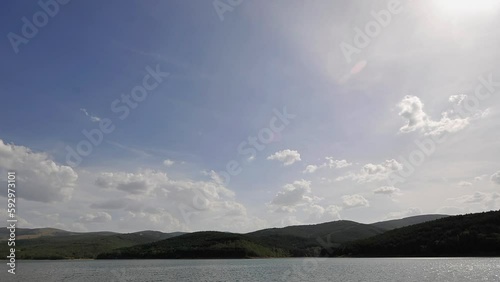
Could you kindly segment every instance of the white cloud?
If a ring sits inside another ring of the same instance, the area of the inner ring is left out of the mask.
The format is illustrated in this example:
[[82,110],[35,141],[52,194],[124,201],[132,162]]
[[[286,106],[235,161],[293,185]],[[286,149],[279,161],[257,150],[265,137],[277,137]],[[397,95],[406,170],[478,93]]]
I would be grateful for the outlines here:
[[466,181],[462,181],[458,183],[459,186],[464,187],[469,187],[473,185],[472,183]]
[[347,175],[343,176],[337,178],[336,181],[341,181],[346,179],[350,179],[357,182],[362,183],[385,180],[390,176],[390,174],[403,168],[403,165],[393,159],[384,161],[382,164],[371,164],[371,163],[364,165],[360,172],[358,173],[349,172]]
[[[400,132],[407,133],[419,130],[426,135],[440,135],[446,132],[451,133],[457,132],[462,130],[468,126],[470,122],[470,117],[462,118],[450,119],[447,112],[442,113],[441,120],[435,121],[424,112],[424,105],[418,97],[414,96],[406,96],[398,105],[400,109],[399,115],[407,121],[407,124],[400,128]],[[453,98],[450,97],[450,100],[457,101],[459,98],[452,96]]]
[[157,188],[163,183],[167,183],[168,179],[166,173],[157,172],[150,170],[145,170],[137,173],[115,172],[104,172],[99,175],[94,183],[99,187],[106,188],[112,188],[132,194],[141,195],[149,194]]
[[281,191],[277,193],[271,202],[271,206],[276,207],[277,211],[294,212],[296,207],[313,202],[315,197],[311,193],[311,181],[301,180],[295,181],[291,184],[286,184]]
[[465,195],[460,197],[448,199],[450,201],[459,202],[457,203],[466,204],[479,204],[485,208],[488,209],[495,209],[499,207],[500,194],[498,193],[490,193],[480,192],[478,191],[473,194],[469,195]]
[[451,95],[449,98],[449,102],[459,105],[463,103],[462,102],[467,98],[467,95],[461,94],[457,95]]
[[163,161],[163,165],[167,167],[169,167],[173,165],[174,165],[175,162],[169,159],[167,159]]
[[308,165],[304,171],[302,172],[305,173],[313,173],[319,169],[321,169],[326,167],[338,169],[347,167],[352,166],[352,163],[350,163],[346,160],[336,160],[332,157],[324,157],[327,161],[324,163],[318,166],[319,165]]
[[88,117],[89,117],[92,122],[98,122],[102,119],[98,117],[91,114],[89,114],[89,112],[84,108],[79,109]]
[[393,212],[389,213],[386,217],[386,219],[399,219],[408,217],[417,216],[422,214],[422,211],[418,208],[409,208],[409,209],[402,211],[397,212]]
[[496,173],[492,175],[490,179],[495,183],[500,185],[500,171],[496,172]]
[[342,200],[343,202],[344,208],[348,208],[365,207],[369,207],[369,201],[363,197],[364,196],[357,194],[353,194],[355,195],[346,195],[342,196]]
[[382,186],[372,191],[376,194],[392,195],[400,193],[400,189],[395,187],[389,186]]
[[296,162],[301,161],[301,159],[300,154],[295,150],[291,150],[287,149],[285,150],[279,151],[272,155],[267,157],[268,160],[277,160],[281,162],[286,166],[291,165]]
[[343,209],[341,207],[334,205],[330,205],[326,207],[326,208],[316,204],[312,204],[306,207],[301,211],[309,215],[308,222],[324,222],[336,220],[341,220],[341,216],[340,213]]
[[79,218],[79,222],[84,223],[102,223],[111,221],[112,219],[111,215],[105,212],[95,212],[97,213],[92,213],[86,214],[82,216]]
[[316,165],[308,165],[303,172],[304,173],[314,173],[319,167]]
[[153,226],[160,230],[165,230],[166,226],[170,230],[186,230],[186,226],[185,226],[175,217],[163,208],[144,208],[139,210],[128,211],[127,215],[122,219],[125,221],[132,222],[137,221],[146,222],[149,226]]
[[485,175],[478,176],[473,179],[476,181],[482,181],[488,178],[490,176],[487,174],[483,174]]
[[78,175],[70,166],[59,165],[49,158],[48,154],[33,152],[27,147],[10,144],[5,144],[0,138],[0,170],[3,176],[7,174],[7,171],[15,171],[17,176],[18,186],[20,187],[17,192],[19,197],[29,200],[43,202],[55,202],[69,199],[71,196],[78,177]]
[[343,208],[335,205],[322,206],[318,203],[323,199],[313,195],[311,187],[311,182],[302,179],[289,184],[284,185],[282,189],[277,193],[268,205],[271,211],[278,213],[280,213],[281,223],[283,226],[283,213],[291,214],[296,213],[294,217],[290,215],[289,219],[293,219],[294,223],[298,221],[296,216],[300,216],[305,222],[314,223],[337,220],[341,219],[340,212]]
[[[100,174],[95,181],[96,186],[110,190],[107,192],[118,191],[125,192],[125,203],[121,205],[115,202],[107,202],[93,205],[92,208],[122,209],[128,213],[123,219],[124,222],[133,222],[133,218],[146,220],[144,224],[148,223],[163,230],[187,230],[194,227],[198,230],[203,227],[207,229],[213,226],[210,222],[217,222],[218,228],[239,228],[246,231],[255,224],[264,225],[262,221],[252,216],[248,216],[245,206],[235,200],[235,193],[223,186],[220,177],[213,171],[204,173],[212,179],[205,181],[186,179],[170,179],[165,172],[150,170],[141,170],[135,173],[119,172],[105,172]],[[162,220],[169,222],[169,226],[160,224]]]
[[350,163],[345,160],[336,160],[332,157],[326,157],[325,159],[328,161],[327,164],[329,168],[336,168],[338,169],[347,167],[352,166],[352,163]]

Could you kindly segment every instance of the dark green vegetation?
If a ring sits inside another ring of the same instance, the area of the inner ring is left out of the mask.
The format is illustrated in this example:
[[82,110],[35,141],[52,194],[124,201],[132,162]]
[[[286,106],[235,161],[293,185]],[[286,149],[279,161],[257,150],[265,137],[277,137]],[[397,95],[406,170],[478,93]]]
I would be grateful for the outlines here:
[[288,257],[289,255],[285,250],[264,245],[257,240],[247,235],[219,232],[197,232],[195,233],[187,234],[158,242],[130,247],[99,255],[98,258],[113,259],[120,258],[124,259],[133,258],[155,259],[159,258],[168,259],[189,258],[194,259],[221,258],[240,258],[273,257]]
[[[88,259],[95,258],[100,253],[110,251],[114,249],[128,247],[140,244],[144,244],[169,238],[184,234],[182,233],[163,233],[155,231],[147,231],[125,234],[106,232],[78,233],[49,228],[43,228],[41,229],[17,229],[16,252],[16,257],[22,259]],[[6,241],[0,241],[0,254],[7,254],[9,249]],[[3,232],[7,228],[2,228],[1,240],[6,240],[8,235]]]
[[358,256],[373,256],[378,257],[385,256],[390,257],[407,256],[411,257],[418,256],[500,256],[500,211],[492,211],[492,212],[472,214],[449,217],[420,224],[408,226],[390,231],[376,236],[346,244],[334,251],[333,255]]
[[[223,258],[275,257],[300,257],[325,256],[329,254],[333,248],[340,247],[342,243],[370,237],[384,232],[388,230],[374,225],[357,223],[350,221],[337,221],[314,225],[292,226],[291,227],[266,229],[246,234],[239,234],[216,232],[198,232],[144,245],[129,247],[102,254],[97,258]],[[442,215],[408,218],[408,224],[443,217]],[[405,220],[401,220],[398,225],[403,225]]]
[[[500,255],[500,211],[450,217],[442,215],[428,215],[368,224],[363,224],[350,221],[337,221],[314,225],[292,226],[281,228],[266,229],[246,234],[238,234],[221,232],[167,233],[148,231],[126,234],[106,232],[78,233],[49,228],[39,229],[18,229],[16,245],[17,257],[23,259],[79,259],[83,258],[120,259],[144,258],[153,259],[167,259],[188,258],[192,259],[213,258],[297,257],[320,256],[469,256]],[[7,255],[8,248],[5,241],[0,243],[0,252]],[[0,233],[0,240],[6,240],[8,235],[5,227]]]
[[389,230],[399,228],[431,221],[443,218],[448,217],[448,215],[419,215],[421,216],[406,217],[408,218],[392,220],[380,222],[378,222],[371,225],[380,228]]
[[320,256],[322,251],[326,247],[337,247],[342,243],[357,239],[367,238],[385,232],[386,230],[369,225],[348,221],[337,221],[315,225],[293,226],[282,228],[277,228],[267,229],[247,234],[256,238],[267,245],[287,250],[290,256],[300,257],[315,256]]

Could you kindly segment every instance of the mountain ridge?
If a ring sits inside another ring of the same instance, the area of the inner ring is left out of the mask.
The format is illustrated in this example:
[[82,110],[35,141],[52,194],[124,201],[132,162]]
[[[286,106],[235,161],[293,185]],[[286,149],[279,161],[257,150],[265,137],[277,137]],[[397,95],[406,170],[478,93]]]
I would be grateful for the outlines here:
[[[104,231],[94,232],[74,232],[51,228],[18,229],[18,237],[16,241],[19,259],[50,259],[115,258],[215,258],[221,257],[238,258],[261,257],[309,257],[325,255],[324,242],[328,242],[328,246],[337,248],[348,242],[370,238],[384,233],[397,227],[410,225],[446,217],[445,215],[423,215],[394,220],[365,224],[347,220],[341,220],[317,224],[289,226],[280,228],[269,228],[242,234],[229,232],[207,231],[188,233],[179,232],[165,233],[158,231],[147,230],[130,233],[120,233]],[[0,244],[0,252],[5,252],[6,244]],[[5,229],[0,234],[0,241],[5,239]]]

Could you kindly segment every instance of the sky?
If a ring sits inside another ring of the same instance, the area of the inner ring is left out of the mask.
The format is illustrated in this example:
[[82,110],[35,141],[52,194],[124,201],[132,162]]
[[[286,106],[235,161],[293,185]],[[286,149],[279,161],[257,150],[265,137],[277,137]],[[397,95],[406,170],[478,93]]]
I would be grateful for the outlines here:
[[[248,232],[264,228],[345,220],[368,223],[423,214],[459,214],[500,209],[500,51],[500,4],[496,1],[360,1],[219,0],[211,1],[93,1],[43,0],[39,1],[4,1],[0,10],[1,57],[0,72],[0,181],[7,183],[7,172],[16,171],[19,228],[53,227],[73,231],[126,231],[155,230],[167,232],[209,230]],[[1,208],[0,218],[7,219],[7,211]]]

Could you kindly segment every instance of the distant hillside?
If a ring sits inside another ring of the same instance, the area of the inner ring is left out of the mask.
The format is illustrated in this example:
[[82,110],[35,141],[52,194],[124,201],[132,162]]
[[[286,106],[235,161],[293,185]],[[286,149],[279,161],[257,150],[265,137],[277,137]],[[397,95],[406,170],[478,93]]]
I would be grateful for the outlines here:
[[312,225],[291,226],[282,228],[274,228],[261,230],[245,234],[239,234],[219,232],[198,232],[147,244],[118,249],[111,252],[101,254],[97,258],[120,259],[143,258],[147,259],[160,258],[235,258],[258,257],[309,257],[326,255],[325,247],[333,248],[338,247],[343,243],[371,237],[383,233],[394,226],[402,226],[433,219],[440,216],[429,216],[425,217],[410,218],[406,220],[392,221],[384,225],[387,229],[377,226],[385,223],[369,224],[363,224],[344,220]]
[[225,258],[282,257],[290,256],[287,252],[281,249],[265,246],[247,235],[219,232],[196,232],[168,239],[161,241],[117,250],[99,255],[97,258],[102,259],[194,259]]
[[[33,229],[25,228],[16,228],[16,237],[18,240],[29,239],[33,239],[43,237],[58,237],[76,235],[85,234],[108,235],[117,234],[113,232],[103,232],[81,233],[73,232],[52,228],[37,228]],[[10,232],[7,228],[1,226],[0,231],[0,241],[4,240],[8,240]]]
[[446,217],[441,219],[397,229],[366,239],[348,243],[339,248],[335,255],[350,256],[458,256],[500,256],[500,211],[494,211],[490,212]]
[[266,229],[246,234],[260,240],[271,246],[286,249],[294,256],[319,256],[326,243],[329,247],[339,246],[342,243],[354,240],[366,238],[385,232],[386,230],[378,227],[349,221],[342,220],[327,223],[312,225],[291,226],[282,228]]
[[408,217],[407,218],[378,222],[370,225],[377,227],[388,230],[399,228],[431,221],[447,217],[450,217],[447,215],[422,215],[418,216]]
[[[139,244],[143,244],[161,240],[184,234],[185,233],[165,233],[154,231],[144,231],[140,232],[125,234],[120,234],[108,232],[78,233],[66,232],[70,235],[63,235],[64,233],[57,233],[50,236],[40,236],[30,239],[16,239],[16,257],[23,259],[71,259],[94,258],[100,253],[110,251],[114,249],[132,246]],[[7,244],[0,244],[0,253],[7,253],[8,248]]]
[[248,235],[259,237],[276,236],[294,236],[304,238],[313,238],[324,237],[328,235],[334,236],[336,242],[344,242],[351,241],[353,236],[356,238],[373,236],[374,235],[379,234],[385,231],[384,229],[364,224],[357,223],[352,221],[340,220],[342,221],[337,221],[313,225],[308,225],[292,226],[281,228],[276,228],[266,229],[250,233]]
[[[239,234],[219,232],[199,232],[190,234],[180,233],[165,233],[154,231],[144,231],[126,234],[103,232],[77,233],[51,228],[27,229],[17,229],[16,254],[20,259],[62,259],[101,258],[235,258],[258,257],[309,257],[330,255],[333,248],[339,248],[348,242],[372,237],[393,229],[445,217],[441,215],[428,215],[368,224],[364,224],[343,220],[319,224],[266,229],[244,234]],[[8,230],[0,227],[0,241],[8,239]],[[7,253],[7,244],[0,244],[0,253]]]

